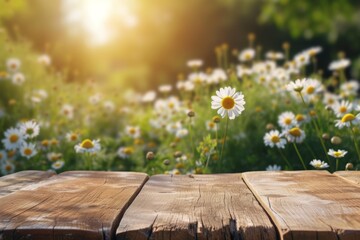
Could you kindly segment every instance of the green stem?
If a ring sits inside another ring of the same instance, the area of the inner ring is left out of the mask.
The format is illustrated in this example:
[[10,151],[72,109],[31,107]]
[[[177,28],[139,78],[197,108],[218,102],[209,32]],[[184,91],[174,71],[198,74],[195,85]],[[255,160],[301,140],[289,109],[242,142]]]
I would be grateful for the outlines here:
[[287,165],[288,165],[290,171],[291,169],[292,171],[292,167],[290,163],[284,155],[282,151],[280,151],[282,150],[278,148],[278,150],[281,156]]
[[307,170],[306,166],[300,153],[295,142],[293,142],[293,145],[298,156],[304,168],[304,170]]
[[339,160],[340,159],[336,158],[336,167],[335,171],[339,170],[338,169]]
[[195,147],[193,139],[192,123],[192,119],[193,118],[189,117],[190,118],[189,123],[189,128],[190,142],[193,153],[193,163],[195,167],[195,156],[196,152],[195,151]]
[[227,118],[226,123],[226,125],[224,137],[224,141],[222,147],[220,159],[220,163],[222,164],[222,161],[224,149],[226,143],[227,133],[229,121],[229,119],[227,116],[226,120]]
[[360,160],[360,154],[359,147],[356,141],[356,136],[354,131],[352,127],[352,123],[350,127],[351,127],[351,129],[352,135],[356,151],[358,156],[358,161],[356,162],[359,162]]

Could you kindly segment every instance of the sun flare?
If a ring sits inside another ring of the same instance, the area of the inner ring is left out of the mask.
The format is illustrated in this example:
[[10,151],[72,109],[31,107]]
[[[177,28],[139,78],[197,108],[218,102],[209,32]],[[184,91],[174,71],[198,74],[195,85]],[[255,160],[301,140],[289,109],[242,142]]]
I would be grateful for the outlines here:
[[78,1],[64,0],[63,4],[65,12],[67,13],[65,17],[65,23],[73,27],[74,33],[78,33],[79,26],[87,35],[91,44],[100,45],[107,43],[114,35],[116,31],[121,31],[127,28],[133,28],[137,26],[138,22],[138,18],[133,11],[133,3],[125,0],[118,1],[108,0],[82,0]]

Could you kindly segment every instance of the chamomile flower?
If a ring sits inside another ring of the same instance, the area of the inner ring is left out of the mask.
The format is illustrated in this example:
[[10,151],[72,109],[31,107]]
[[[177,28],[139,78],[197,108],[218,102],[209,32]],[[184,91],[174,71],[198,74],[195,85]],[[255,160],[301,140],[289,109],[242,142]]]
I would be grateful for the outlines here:
[[24,137],[20,130],[16,128],[10,128],[6,130],[4,134],[5,135],[5,139],[2,140],[3,143],[5,147],[5,149],[10,150],[14,150],[20,147],[24,139]]
[[120,147],[117,152],[118,156],[121,158],[125,159],[130,157],[134,152],[134,148],[130,147]]
[[97,93],[93,95],[88,98],[89,103],[93,105],[97,105],[101,100],[102,97],[100,93]]
[[0,164],[6,161],[7,159],[7,155],[6,151],[2,150],[0,150]]
[[19,73],[15,73],[12,77],[12,79],[11,79],[13,84],[15,85],[19,85],[19,86],[23,84],[25,81],[25,76],[21,73],[17,72]]
[[312,47],[308,49],[304,50],[304,52],[310,56],[311,57],[312,57],[318,54],[322,51],[322,47],[318,46],[314,47]]
[[183,128],[178,130],[177,130],[176,134],[175,134],[177,138],[182,138],[188,135],[189,131],[187,129]]
[[114,112],[115,108],[115,106],[114,102],[113,102],[109,100],[107,102],[106,100],[103,104],[104,109],[108,112],[110,113]]
[[166,125],[166,129],[169,133],[176,134],[177,131],[181,129],[182,129],[182,125],[180,121],[176,121],[178,122],[173,122]]
[[49,55],[45,54],[40,55],[37,59],[38,63],[45,66],[49,66],[51,63],[51,57],[50,59]]
[[329,155],[335,158],[343,158],[347,153],[347,151],[343,150],[338,150],[336,151],[332,149],[329,149],[328,154]]
[[196,69],[202,66],[203,65],[203,61],[199,59],[195,59],[187,61],[187,66],[191,68]]
[[218,69],[214,69],[210,75],[208,76],[206,80],[207,84],[211,85],[212,84],[219,84],[219,83],[227,80],[228,78],[225,71],[223,69],[217,68]]
[[344,127],[349,127],[353,124],[356,124],[360,122],[360,113],[356,115],[356,116],[351,113],[348,113],[344,115],[340,120],[336,120],[336,122],[335,126],[341,129]]
[[15,58],[11,58],[7,60],[6,64],[8,71],[13,73],[17,72],[20,68],[21,64],[21,61],[19,59]]
[[266,53],[265,57],[268,59],[272,60],[276,61],[274,60],[279,60],[284,59],[284,54],[282,52],[278,52],[270,51]]
[[172,90],[172,86],[170,85],[162,85],[158,87],[159,92],[164,93],[168,93]]
[[340,96],[336,95],[338,94],[329,93],[331,92],[326,92],[324,93],[323,102],[324,104],[333,108],[334,105],[340,100]]
[[282,113],[278,116],[278,124],[279,124],[281,128],[285,129],[289,129],[289,128],[293,127],[298,124],[296,120],[295,115],[293,112],[287,111]]
[[226,87],[225,88],[221,88],[217,91],[216,92],[217,96],[212,96],[211,108],[214,109],[218,109],[217,112],[219,114],[224,118],[227,115],[231,120],[240,115],[245,108],[244,107],[245,103],[244,96],[241,92],[236,92],[236,88]]
[[63,167],[65,162],[62,160],[58,160],[51,165],[51,166],[54,170],[58,170],[62,168]]
[[141,134],[140,128],[137,126],[126,126],[125,133],[130,137],[134,139],[139,138]]
[[289,142],[302,143],[306,136],[306,135],[304,131],[298,127],[293,127],[293,128],[285,130],[285,132],[284,133],[288,141]]
[[72,105],[68,104],[64,104],[61,109],[60,112],[60,114],[64,116],[70,120],[74,118],[74,107]]
[[20,148],[20,152],[21,156],[26,157],[28,159],[29,159],[35,155],[37,154],[37,152],[36,147],[34,143],[31,143],[23,142]]
[[31,139],[39,135],[40,129],[39,124],[32,120],[31,121],[27,121],[23,123],[21,123],[19,128],[25,139]]
[[332,107],[334,112],[337,117],[341,117],[347,113],[351,112],[353,109],[353,104],[351,102],[344,100],[340,101],[342,102],[336,102]]
[[206,129],[209,131],[216,131],[217,129],[217,125],[214,121],[208,120],[207,122],[206,120],[205,126],[206,124]]
[[266,146],[270,146],[272,149],[275,145],[278,148],[285,148],[286,143],[286,139],[282,137],[282,136],[278,130],[271,130],[270,132],[266,133],[263,139],[264,139],[264,143]]
[[188,78],[192,83],[196,85],[200,85],[206,82],[208,78],[208,75],[202,72],[193,72],[195,73],[191,73]]
[[281,166],[274,164],[275,165],[270,165],[266,167],[266,171],[280,171],[281,170]]
[[85,139],[80,143],[76,145],[75,146],[74,148],[77,153],[95,153],[101,151],[100,140],[95,140]]
[[4,162],[6,163],[1,164],[1,172],[3,175],[7,175],[13,173],[15,170],[15,165],[9,161]]
[[329,167],[328,163],[325,162],[320,160],[314,159],[309,163],[309,164],[315,168],[316,169],[324,169]]
[[249,49],[244,49],[244,50],[240,52],[239,56],[239,60],[242,62],[247,62],[253,60],[255,56],[255,50],[251,48],[247,48]]
[[156,98],[156,92],[154,91],[149,91],[147,92],[142,96],[141,101],[144,103],[148,103],[153,102]]
[[319,93],[323,91],[324,90],[324,86],[321,83],[321,82],[315,79],[307,79],[305,82],[304,89],[303,89],[304,94],[304,98],[308,100],[311,100],[314,96],[314,95]]
[[291,83],[287,84],[286,89],[291,92],[293,91],[301,93],[300,92],[304,89],[306,80],[305,78],[301,79],[294,80],[296,81],[294,82],[289,82]]
[[309,64],[310,60],[310,57],[308,53],[306,52],[302,52],[300,53],[296,55],[295,54],[294,60],[296,64],[297,67],[300,68],[308,64]]
[[330,63],[329,68],[330,71],[334,71],[341,70],[346,68],[351,65],[349,64],[351,63],[349,59],[339,59],[341,60],[336,60]]
[[360,85],[358,81],[356,80],[352,80],[341,84],[340,88],[341,94],[342,96],[347,97],[356,96],[360,87]]
[[76,132],[68,132],[65,137],[68,142],[78,142],[80,139],[80,134]]
[[51,162],[55,162],[62,158],[62,154],[61,153],[53,152],[49,152],[48,154],[47,152],[47,156],[46,154],[48,160]]

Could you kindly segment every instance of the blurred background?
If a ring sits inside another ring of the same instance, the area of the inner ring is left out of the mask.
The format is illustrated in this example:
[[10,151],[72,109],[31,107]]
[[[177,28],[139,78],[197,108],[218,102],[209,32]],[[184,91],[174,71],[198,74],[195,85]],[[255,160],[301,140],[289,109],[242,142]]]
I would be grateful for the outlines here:
[[12,41],[29,41],[33,50],[51,55],[53,67],[58,71],[66,72],[66,81],[93,81],[104,83],[110,88],[114,85],[122,87],[130,87],[138,91],[144,91],[164,83],[175,82],[178,74],[186,70],[186,61],[195,58],[203,59],[207,67],[216,66],[214,50],[216,46],[227,43],[231,50],[247,48],[247,35],[251,32],[256,35],[256,45],[265,50],[281,51],[282,42],[290,42],[292,55],[308,47],[320,45],[324,50],[319,56],[319,65],[328,75],[327,66],[331,59],[335,59],[340,50],[345,52],[346,56],[352,60],[352,75],[357,79],[360,75],[360,2],[355,0],[319,0],[315,2],[311,0],[292,1],[286,0],[271,1],[267,0],[203,0],[179,1],[157,0],[152,1],[138,0],[31,0],[0,0],[0,19],[1,31],[6,31]]

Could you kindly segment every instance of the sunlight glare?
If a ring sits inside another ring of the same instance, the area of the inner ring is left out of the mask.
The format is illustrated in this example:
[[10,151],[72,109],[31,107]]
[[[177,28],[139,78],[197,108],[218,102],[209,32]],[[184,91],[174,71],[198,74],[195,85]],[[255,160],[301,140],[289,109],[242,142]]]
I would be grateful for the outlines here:
[[138,18],[130,9],[131,6],[129,1],[123,0],[119,1],[111,0],[82,0],[78,1],[64,0],[64,8],[66,13],[65,20],[66,23],[74,27],[74,31],[77,32],[76,27],[81,26],[89,37],[89,41],[91,44],[100,45],[107,43],[119,29],[121,26],[123,31],[126,28],[133,28],[137,26],[138,22]]

